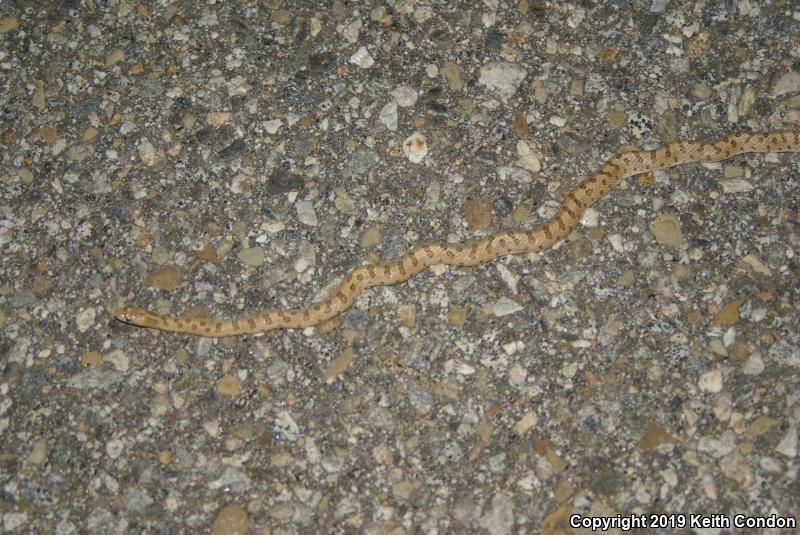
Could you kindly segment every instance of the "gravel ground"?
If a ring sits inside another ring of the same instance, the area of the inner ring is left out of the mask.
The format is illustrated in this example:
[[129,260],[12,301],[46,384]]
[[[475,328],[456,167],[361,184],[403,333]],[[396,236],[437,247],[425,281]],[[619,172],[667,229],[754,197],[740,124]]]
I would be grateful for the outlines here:
[[677,139],[711,140],[733,132],[800,128],[800,8],[790,0],[415,1],[353,2],[61,0],[57,2],[0,2],[0,370],[0,529],[10,533],[253,533],[590,533],[589,522],[615,518],[614,534],[631,525],[643,532],[741,533],[734,520],[791,526],[800,507],[797,440],[800,421],[800,154],[749,155],[712,165],[691,164],[630,179],[587,212],[581,226],[551,251],[505,258],[472,269],[434,268],[400,286],[365,290],[354,307],[321,328],[210,340],[152,331],[116,322],[110,311],[126,302],[170,314],[236,315],[261,308],[299,306],[320,298],[351,267],[394,257],[427,240],[466,241],[503,228],[530,227],[553,213],[565,193],[621,147],[653,147]]

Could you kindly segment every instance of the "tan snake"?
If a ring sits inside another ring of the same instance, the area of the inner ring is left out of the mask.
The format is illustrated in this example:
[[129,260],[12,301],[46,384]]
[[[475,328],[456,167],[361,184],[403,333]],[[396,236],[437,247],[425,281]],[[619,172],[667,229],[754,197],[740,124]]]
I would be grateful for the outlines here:
[[361,266],[350,271],[331,296],[320,302],[301,309],[275,309],[261,311],[234,319],[220,320],[161,316],[142,308],[124,307],[113,312],[116,318],[129,324],[167,331],[214,337],[253,334],[284,328],[294,329],[317,325],[338,315],[352,305],[362,289],[374,286],[396,284],[405,281],[432,265],[474,266],[504,255],[541,251],[552,246],[575,228],[585,209],[596,202],[621,181],[630,176],[692,162],[711,162],[724,160],[743,153],[800,152],[800,131],[776,131],[765,133],[745,133],[733,134],[711,143],[677,141],[649,151],[619,152],[603,164],[598,171],[567,193],[557,213],[545,222],[529,230],[519,229],[499,232],[462,244],[438,242],[416,246],[402,256],[384,264]]

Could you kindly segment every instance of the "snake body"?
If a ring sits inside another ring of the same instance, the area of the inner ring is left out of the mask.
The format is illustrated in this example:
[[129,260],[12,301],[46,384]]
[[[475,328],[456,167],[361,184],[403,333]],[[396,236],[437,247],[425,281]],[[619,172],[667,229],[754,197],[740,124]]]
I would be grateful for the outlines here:
[[576,227],[584,211],[601,198],[626,177],[693,162],[712,162],[724,160],[745,153],[800,152],[800,131],[776,131],[763,133],[736,133],[710,143],[676,141],[653,150],[620,152],[609,159],[593,174],[567,193],[557,213],[543,223],[529,230],[521,229],[502,231],[465,243],[434,242],[416,246],[400,257],[382,264],[361,266],[350,271],[332,294],[320,302],[298,309],[269,309],[232,319],[220,320],[162,316],[138,307],[122,307],[114,312],[115,317],[126,323],[166,331],[213,337],[255,334],[282,328],[295,329],[313,326],[334,318],[352,305],[361,291],[368,287],[401,283],[432,265],[474,266],[504,255],[541,251],[549,248],[566,236]]

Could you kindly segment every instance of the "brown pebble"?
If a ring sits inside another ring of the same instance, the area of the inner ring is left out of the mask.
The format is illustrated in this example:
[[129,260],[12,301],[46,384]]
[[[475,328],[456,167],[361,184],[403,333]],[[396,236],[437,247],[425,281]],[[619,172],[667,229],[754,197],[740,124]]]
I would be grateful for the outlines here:
[[639,450],[646,451],[662,445],[674,442],[674,440],[663,426],[652,424],[638,443]]
[[467,201],[464,206],[464,212],[468,225],[468,231],[490,227],[492,222],[491,205],[491,200],[487,198],[476,198]]
[[656,241],[662,245],[671,249],[679,249],[683,241],[680,222],[677,217],[671,214],[660,214],[656,219],[650,222],[649,228],[655,237]]
[[355,354],[352,348],[349,347],[344,350],[340,356],[333,360],[323,373],[326,380],[332,380],[340,374],[347,368],[354,358]]
[[214,249],[209,245],[207,245],[196,253],[198,258],[207,262],[212,263],[217,263],[218,257]]
[[241,382],[236,376],[230,375],[226,375],[220,379],[217,385],[217,392],[222,395],[232,397],[238,395],[241,390]]
[[512,124],[512,129],[514,133],[523,138],[527,136],[529,130],[527,121],[523,113],[518,111],[514,114]]
[[456,327],[463,327],[466,321],[467,313],[467,309],[462,307],[453,307],[449,312],[449,318],[450,324]]
[[58,132],[56,128],[52,127],[43,127],[38,130],[38,135],[47,143],[51,143],[58,137]]
[[548,514],[542,521],[539,528],[542,535],[561,535],[573,532],[569,522],[572,511],[571,503],[564,503],[562,506]]
[[739,308],[742,303],[742,299],[737,299],[726,304],[717,310],[712,319],[712,322],[720,326],[730,326],[735,324],[739,318]]
[[249,530],[250,524],[249,518],[247,512],[241,505],[235,504],[231,504],[221,509],[214,521],[212,529],[212,535],[244,535]]
[[0,33],[5,33],[16,29],[19,25],[18,18],[11,16],[0,19]]
[[183,274],[183,269],[176,265],[167,265],[155,269],[149,272],[145,278],[145,285],[167,291],[174,291],[180,284]]
[[89,368],[97,368],[101,366],[103,361],[100,353],[96,351],[91,350],[83,353],[80,360],[82,366]]

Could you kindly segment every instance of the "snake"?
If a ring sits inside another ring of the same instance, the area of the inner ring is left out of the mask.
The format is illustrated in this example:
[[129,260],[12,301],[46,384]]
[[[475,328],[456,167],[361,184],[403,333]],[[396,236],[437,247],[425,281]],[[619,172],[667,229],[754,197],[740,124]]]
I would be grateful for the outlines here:
[[352,269],[326,298],[303,308],[262,310],[230,319],[209,319],[184,316],[163,316],[144,308],[124,306],[113,311],[113,315],[123,323],[164,331],[208,337],[218,337],[259,334],[279,329],[300,329],[317,325],[331,320],[349,308],[363,290],[370,287],[402,283],[429,267],[441,264],[462,267],[477,266],[502,256],[543,251],[553,246],[568,235],[578,224],[585,210],[602,198],[613,188],[628,177],[690,163],[711,163],[750,153],[800,152],[800,131],[786,131],[735,133],[711,142],[675,141],[652,150],[620,150],[595,172],[567,193],[555,214],[534,228],[499,231],[478,239],[461,243],[439,241],[415,246],[401,256],[384,263],[365,265]]

